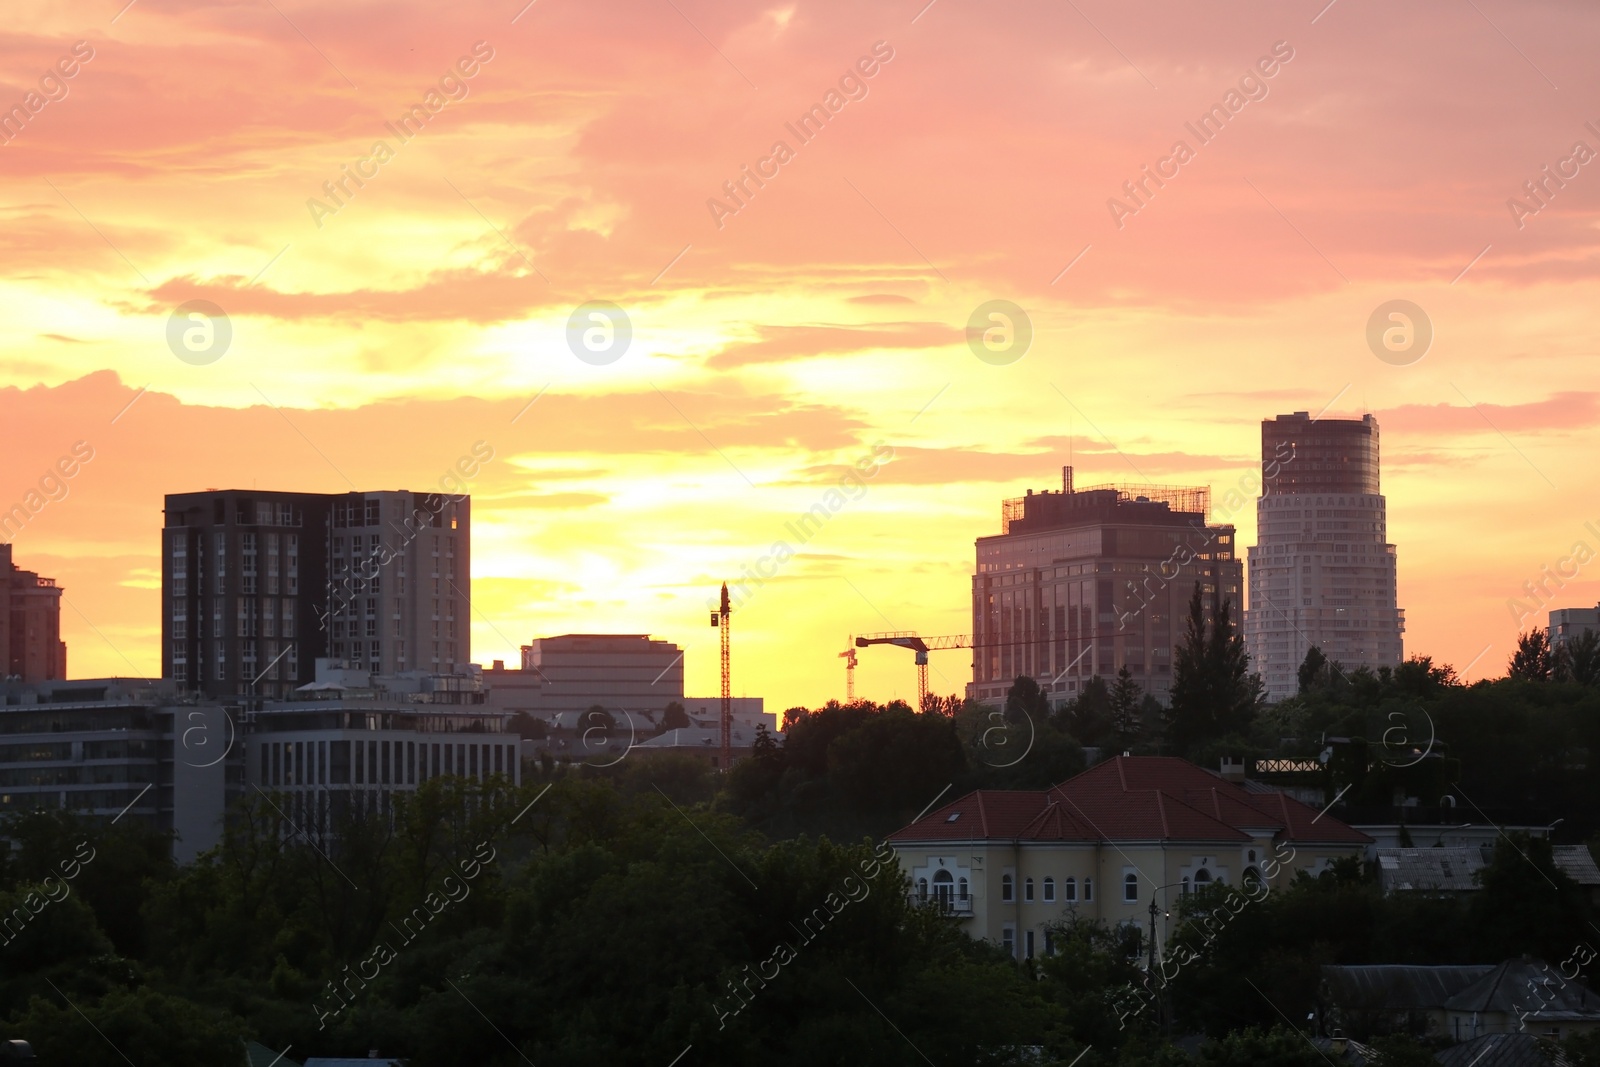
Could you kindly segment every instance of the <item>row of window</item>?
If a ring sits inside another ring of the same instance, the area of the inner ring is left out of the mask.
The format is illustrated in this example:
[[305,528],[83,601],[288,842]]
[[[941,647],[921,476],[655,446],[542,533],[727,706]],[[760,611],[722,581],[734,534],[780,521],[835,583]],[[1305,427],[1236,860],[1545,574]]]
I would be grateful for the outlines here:
[[260,745],[260,780],[270,786],[414,784],[439,775],[480,778],[493,774],[514,773],[517,759],[516,745],[402,742],[337,740],[333,741],[265,742]]
[[[1079,883],[1074,877],[1069,876],[1061,882],[1061,900],[1065,902],[1075,902],[1079,900]],[[1015,878],[1010,874],[1003,874],[1001,882],[1001,902],[1013,902],[1015,898]],[[1052,877],[1047,876],[1042,879],[1043,903],[1053,903],[1057,901],[1057,881]],[[1035,901],[1035,880],[1031,876],[1023,879],[1023,902]],[[1085,877],[1082,882],[1082,901],[1093,902],[1093,878]]]

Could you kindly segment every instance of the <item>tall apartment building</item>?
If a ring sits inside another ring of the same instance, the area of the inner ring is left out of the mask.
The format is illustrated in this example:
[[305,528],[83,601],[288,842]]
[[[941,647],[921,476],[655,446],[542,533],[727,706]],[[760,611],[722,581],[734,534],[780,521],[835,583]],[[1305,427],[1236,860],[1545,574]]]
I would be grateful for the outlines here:
[[976,572],[972,580],[973,678],[968,697],[998,705],[1017,676],[1035,677],[1056,704],[1074,696],[1091,676],[1101,675],[1108,683],[1124,664],[1144,691],[1165,702],[1170,689],[1174,647],[1182,641],[1187,606],[1197,582],[1201,586],[1209,618],[1224,599],[1231,602],[1236,619],[1242,602],[1243,564],[1236,558],[1233,526],[1208,522],[1208,488],[1107,485],[1074,490],[1072,468],[1065,467],[1062,491],[1032,492],[1002,504],[1002,533],[976,540]]
[[1248,549],[1250,594],[1244,633],[1254,669],[1262,675],[1269,701],[1292,696],[1298,691],[1298,669],[1311,645],[1344,668],[1394,666],[1403,660],[1404,612],[1397,605],[1395,545],[1387,543],[1385,500],[1379,484],[1379,425],[1372,415],[1346,420],[1312,419],[1307,412],[1295,412],[1262,422],[1263,487],[1257,506],[1259,544]]
[[60,602],[63,591],[54,580],[20,568],[13,561],[13,545],[0,542],[0,656],[4,656],[6,678],[32,683],[66,678],[66,644],[60,640]]
[[329,656],[373,673],[419,669],[449,674],[469,662],[470,500],[464,497],[394,491],[372,493],[320,494],[232,490],[167,495],[163,544],[163,675],[193,690],[228,699],[278,699],[314,679],[315,659]]

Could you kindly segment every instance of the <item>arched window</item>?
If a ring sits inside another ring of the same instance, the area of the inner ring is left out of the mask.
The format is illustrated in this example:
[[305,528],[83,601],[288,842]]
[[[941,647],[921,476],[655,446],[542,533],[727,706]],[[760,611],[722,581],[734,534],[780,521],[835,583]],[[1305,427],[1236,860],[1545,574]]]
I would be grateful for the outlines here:
[[1091,877],[1085,877],[1083,884],[1083,900],[1086,902],[1093,902],[1093,885]]
[[968,881],[964,876],[958,880],[958,900],[965,901],[969,900]]
[[1001,886],[1001,898],[1003,902],[1010,902],[1014,900],[1014,881],[1013,876],[1009,874],[1002,875]]
[[1201,868],[1194,874],[1194,882],[1197,889],[1202,886],[1209,884],[1212,880],[1212,876],[1207,869]]
[[947,907],[953,898],[954,890],[954,883],[952,874],[947,870],[941,869],[933,874],[933,891],[935,899]]
[[1075,902],[1077,899],[1077,884],[1075,878],[1068,876],[1063,883],[1063,900],[1069,902]]
[[1253,866],[1247,868],[1244,872],[1242,878],[1243,887],[1247,890],[1252,890],[1259,886],[1263,885],[1264,881],[1259,870]]
[[1250,849],[1247,854],[1248,862],[1252,864],[1256,861],[1257,857],[1255,849]]
[[1125,902],[1136,902],[1138,898],[1138,891],[1137,876],[1132,873],[1125,875],[1123,889]]
[[1034,880],[1031,876],[1024,880],[1024,900],[1031,903],[1034,899]]
[[1181,885],[1180,894],[1183,896],[1187,896],[1190,892],[1191,887],[1189,878],[1186,876],[1181,879]]
[[1043,900],[1046,902],[1054,902],[1056,886],[1055,881],[1052,876],[1043,878]]
[[918,888],[921,901],[926,902],[929,896],[928,889],[928,880],[924,878],[918,880]]

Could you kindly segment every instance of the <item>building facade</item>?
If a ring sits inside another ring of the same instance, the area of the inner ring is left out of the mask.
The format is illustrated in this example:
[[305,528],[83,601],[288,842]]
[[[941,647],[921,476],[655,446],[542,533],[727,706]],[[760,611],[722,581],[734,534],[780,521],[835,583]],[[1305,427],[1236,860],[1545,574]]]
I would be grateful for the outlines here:
[[1600,631],[1600,606],[1593,608],[1577,608],[1555,609],[1550,611],[1547,633],[1551,650],[1555,649],[1585,632]]
[[1238,619],[1242,609],[1243,568],[1235,553],[1235,528],[1208,522],[1208,489],[1146,486],[1073,488],[1072,467],[1065,467],[1062,490],[1033,493],[1003,503],[1001,533],[976,540],[976,572],[972,578],[973,678],[968,697],[998,705],[1017,676],[1033,676],[1055,704],[1072,698],[1094,674],[1109,681],[1125,664],[1142,689],[1165,703],[1171,684],[1173,648],[1181,642],[1187,605],[1198,583],[1209,619],[1225,599]]
[[66,679],[66,646],[60,636],[60,603],[63,592],[54,579],[21,569],[13,562],[13,545],[0,542],[0,653],[5,656],[5,678],[30,683]]
[[423,670],[381,677],[324,659],[317,664],[318,681],[293,694],[292,699],[265,702],[259,710],[245,712],[246,785],[272,797],[287,826],[321,837],[335,835],[341,818],[390,814],[396,794],[413,792],[427,780],[447,775],[482,781],[500,775],[513,785],[521,783],[520,738],[506,731],[504,715],[485,706],[481,679],[473,674],[431,674]]
[[470,501],[467,497],[405,492],[318,494],[233,490],[167,495],[163,536],[163,675],[190,689],[227,700],[279,699],[314,679],[316,659],[330,656],[375,672],[454,672],[470,662]]
[[144,822],[155,830],[175,833],[174,855],[181,863],[218,843],[225,807],[241,792],[243,767],[237,733],[238,709],[200,701],[171,680],[110,678],[24,684],[16,682],[0,684],[0,812],[75,810],[109,818]]
[[1343,668],[1398,666],[1403,658],[1404,611],[1397,606],[1396,547],[1387,541],[1386,502],[1379,483],[1379,425],[1370,413],[1357,420],[1314,419],[1303,411],[1262,421],[1262,492],[1257,502],[1258,544],[1249,548],[1249,599],[1245,616],[1245,636],[1253,668],[1262,675],[1268,700],[1280,700],[1298,692],[1298,669],[1312,645]]
[[1152,899],[1157,902],[1158,944],[1169,936],[1176,897],[1218,882],[1257,894],[1287,883],[1301,869],[1317,875],[1338,858],[1360,857],[1370,838],[1274,789],[1254,783],[1234,783],[1186,761],[1170,757],[1114,757],[1048,790],[978,791],[943,806],[889,836],[916,901],[929,903],[958,921],[971,936],[1003,945],[1020,959],[1051,953],[1050,927],[1074,914],[1146,937]]

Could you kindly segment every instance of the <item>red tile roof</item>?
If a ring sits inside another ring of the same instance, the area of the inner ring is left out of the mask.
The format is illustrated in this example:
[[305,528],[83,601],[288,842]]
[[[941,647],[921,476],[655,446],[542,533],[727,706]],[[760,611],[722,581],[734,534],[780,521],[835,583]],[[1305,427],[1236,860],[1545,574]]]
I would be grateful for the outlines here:
[[1364,834],[1277,791],[1253,792],[1178,757],[1116,756],[1048,790],[976,791],[937,809],[891,835],[891,842],[976,840],[1244,842],[1259,834],[1304,844],[1365,844],[1372,840]]

